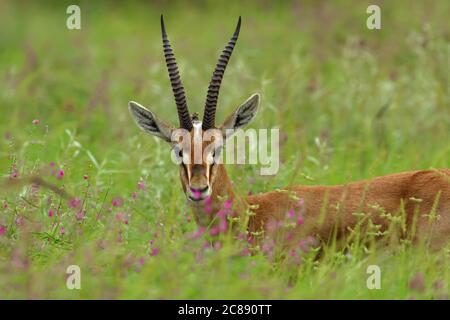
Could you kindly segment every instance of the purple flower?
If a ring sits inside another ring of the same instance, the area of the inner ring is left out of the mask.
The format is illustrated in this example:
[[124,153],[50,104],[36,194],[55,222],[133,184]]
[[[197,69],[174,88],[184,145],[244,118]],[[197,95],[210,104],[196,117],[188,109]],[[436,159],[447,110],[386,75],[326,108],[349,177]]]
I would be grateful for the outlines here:
[[59,169],[58,171],[57,178],[60,179],[64,177],[65,173],[63,169]]
[[206,229],[204,226],[200,226],[197,231],[193,234],[192,239],[196,239],[202,236],[204,233]]
[[48,217],[53,217],[54,215],[54,211],[53,210],[49,210],[48,213]]
[[231,209],[232,205],[232,201],[231,199],[227,199],[224,203],[224,209],[228,210]]
[[75,216],[76,218],[76,220],[80,221],[84,219],[85,215],[85,214],[84,210],[80,210],[82,211],[77,212]]
[[291,209],[287,212],[287,217],[290,218],[294,218],[295,216],[295,211],[293,208]]
[[64,235],[65,233],[65,229],[63,225],[60,229],[60,234]]
[[73,198],[75,199],[71,199],[69,202],[69,207],[72,208],[76,208],[81,204],[81,200],[77,198]]
[[5,235],[7,230],[7,228],[5,226],[1,225],[0,226],[0,235]]
[[155,256],[159,254],[160,250],[160,249],[156,247],[152,249],[150,253],[151,256]]
[[116,199],[112,199],[112,204],[114,207],[118,207],[122,205],[122,200],[118,198],[114,198]]
[[138,187],[138,189],[143,190],[145,189],[145,183],[143,181],[139,181],[137,185]]
[[227,230],[228,224],[226,219],[222,219],[219,224],[219,232],[225,232]]
[[211,228],[210,233],[209,232],[210,236],[215,236],[219,234],[220,232],[220,230],[218,226],[214,226],[216,227]]

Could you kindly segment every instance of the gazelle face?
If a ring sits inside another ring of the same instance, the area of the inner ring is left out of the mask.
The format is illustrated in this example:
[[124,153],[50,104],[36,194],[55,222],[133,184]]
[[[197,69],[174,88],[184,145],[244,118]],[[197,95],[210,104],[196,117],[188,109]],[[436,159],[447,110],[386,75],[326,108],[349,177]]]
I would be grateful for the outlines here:
[[161,15],[161,25],[164,53],[175,100],[177,106],[180,128],[176,129],[170,125],[158,119],[153,112],[134,101],[129,102],[129,109],[138,126],[146,132],[163,139],[172,146],[173,157],[180,166],[180,176],[183,188],[188,200],[195,204],[201,204],[208,197],[214,195],[214,186],[220,179],[220,171],[223,165],[216,162],[223,146],[223,140],[230,136],[230,130],[233,132],[245,126],[255,116],[259,102],[259,94],[254,94],[246,101],[218,127],[215,126],[215,117],[217,101],[222,78],[238,37],[241,23],[240,17],[234,33],[221,55],[215,69],[208,89],[204,112],[203,123],[195,117],[189,115],[186,99],[175,58],[166,33],[163,17]]
[[256,113],[259,105],[259,94],[254,94],[233,113],[227,119],[219,128],[214,128],[203,131],[201,122],[197,120],[192,120],[193,127],[190,132],[183,128],[177,129],[161,121],[149,110],[137,103],[132,101],[129,104],[130,111],[138,126],[146,132],[161,138],[170,144],[172,151],[172,159],[179,164],[180,178],[182,186],[188,200],[194,205],[202,205],[205,199],[213,195],[215,183],[220,183],[220,174],[223,164],[218,161],[226,138],[231,136],[229,133],[240,129],[250,122]]

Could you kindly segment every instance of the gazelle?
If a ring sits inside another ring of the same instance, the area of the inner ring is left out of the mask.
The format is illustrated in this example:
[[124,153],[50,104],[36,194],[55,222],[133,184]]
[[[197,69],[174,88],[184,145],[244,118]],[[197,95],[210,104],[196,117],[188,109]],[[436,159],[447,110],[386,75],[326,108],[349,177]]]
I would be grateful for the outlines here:
[[[172,145],[176,157],[180,158],[179,171],[182,187],[198,224],[207,227],[214,223],[214,214],[206,214],[204,208],[206,201],[212,212],[217,212],[223,207],[223,198],[233,202],[233,210],[241,217],[245,215],[247,219],[247,231],[257,233],[268,229],[271,221],[281,221],[286,218],[286,213],[298,205],[298,199],[302,199],[304,223],[294,228],[294,234],[301,236],[311,235],[326,240],[333,234],[340,236],[355,228],[361,220],[358,216],[362,215],[378,225],[380,233],[389,228],[389,218],[402,216],[402,231],[415,233],[413,240],[429,235],[432,247],[440,247],[446,243],[450,234],[450,170],[446,169],[403,172],[338,186],[294,186],[283,189],[245,197],[235,193],[232,183],[223,164],[215,161],[215,153],[220,152],[220,148],[212,148],[204,154],[200,163],[185,160],[193,160],[193,155],[187,153],[184,147],[177,147],[177,143],[172,137],[176,128],[158,119],[153,112],[137,103],[130,101],[129,108],[138,126],[146,132],[161,138]],[[189,114],[185,93],[181,81],[176,61],[168,39],[162,15],[161,18],[162,38],[165,58],[178,112],[180,128],[185,130],[192,136],[202,136],[210,130],[220,131],[225,141],[228,137],[225,133],[227,129],[241,129],[250,122],[257,112],[260,96],[256,93],[246,101],[219,126],[215,126],[215,116],[220,86],[225,70],[238,38],[241,22],[240,17],[233,35],[220,56],[208,88],[204,111],[203,122]],[[200,140],[202,150],[207,150],[211,142]],[[191,151],[197,139],[192,139]],[[254,214],[246,215],[250,211]]]

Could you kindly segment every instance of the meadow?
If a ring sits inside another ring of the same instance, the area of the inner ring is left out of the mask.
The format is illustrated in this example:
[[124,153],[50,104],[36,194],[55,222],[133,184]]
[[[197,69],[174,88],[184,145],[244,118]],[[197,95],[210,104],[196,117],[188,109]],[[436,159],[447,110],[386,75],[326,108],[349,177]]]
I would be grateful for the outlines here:
[[[219,53],[231,35],[239,14],[242,18],[241,33],[223,81],[219,101],[217,119],[222,120],[252,93],[259,92],[262,98],[259,112],[250,128],[280,128],[280,171],[274,176],[260,176],[258,165],[234,165],[227,168],[236,188],[242,194],[263,192],[294,184],[331,185],[407,170],[450,167],[450,33],[448,0],[430,2],[406,1],[245,1],[196,1],[108,2],[76,1],[81,9],[81,30],[66,29],[67,1],[27,2],[0,1],[0,299],[450,299],[450,247],[437,252],[404,243],[396,247],[350,244],[343,250],[329,243],[291,255],[268,256],[262,249],[248,256],[245,241],[233,241],[227,232],[213,239],[207,233],[199,235],[180,185],[178,169],[170,160],[170,148],[160,140],[139,131],[126,108],[129,100],[139,101],[170,123],[177,124],[176,109],[163,57],[159,19],[162,12],[181,73],[191,111],[202,113],[208,83]],[[382,30],[367,30],[367,5],[377,3],[382,9]],[[81,290],[66,288],[67,266],[78,265],[81,271]],[[369,290],[366,284],[370,264],[381,268],[381,289]]]

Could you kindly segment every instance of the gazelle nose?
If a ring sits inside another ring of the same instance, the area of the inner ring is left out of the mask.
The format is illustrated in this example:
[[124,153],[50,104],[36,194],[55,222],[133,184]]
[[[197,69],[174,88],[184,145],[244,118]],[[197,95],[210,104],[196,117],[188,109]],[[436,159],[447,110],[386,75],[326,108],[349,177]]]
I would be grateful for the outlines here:
[[205,188],[198,188],[190,187],[191,192],[195,194],[198,193],[196,194],[201,194],[207,191],[208,190],[208,186],[203,187]]

